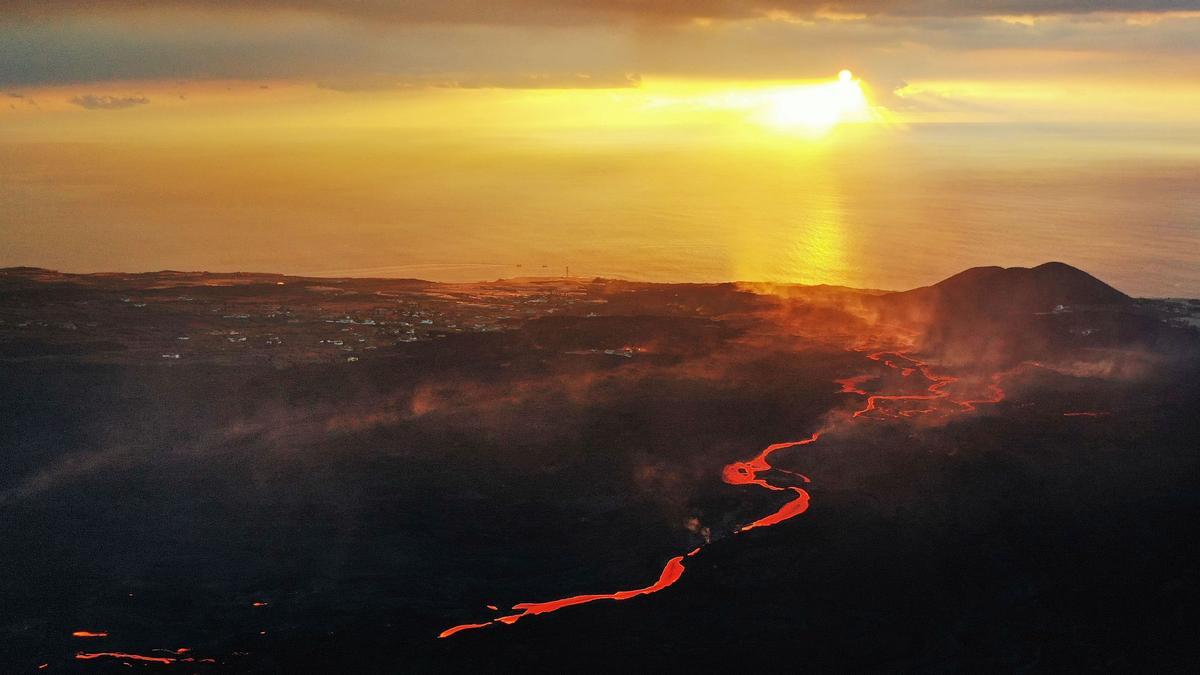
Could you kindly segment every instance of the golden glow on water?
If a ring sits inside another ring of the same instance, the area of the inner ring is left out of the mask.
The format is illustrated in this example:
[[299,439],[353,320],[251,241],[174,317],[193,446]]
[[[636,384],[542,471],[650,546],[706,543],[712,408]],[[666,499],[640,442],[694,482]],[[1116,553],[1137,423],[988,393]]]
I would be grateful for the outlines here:
[[[303,274],[410,276],[456,281],[562,273],[664,281],[760,281],[839,284],[880,288],[908,288],[977,264],[1031,265],[1057,258],[1105,272],[1123,291],[1179,295],[1194,293],[1197,207],[1191,177],[1200,163],[1195,134],[1062,133],[1017,125],[911,124],[912,111],[950,98],[1008,94],[1005,89],[920,81],[882,96],[851,73],[832,73],[824,80],[753,82],[644,78],[639,87],[619,89],[416,89],[346,93],[293,84],[211,83],[180,98],[166,84],[126,83],[107,91],[145,95],[152,103],[123,110],[84,110],[64,102],[79,92],[66,85],[29,94],[40,102],[0,113],[0,203],[12,206],[0,215],[7,238],[0,250],[0,265],[36,264],[71,271],[175,269],[262,270]],[[1024,102],[1054,100],[1043,86],[1011,91]]]
[[[797,223],[796,234],[789,251],[789,266],[781,280],[788,283],[845,285],[852,281],[847,274],[848,263],[845,247],[845,225],[842,221],[840,193],[831,191],[814,194],[812,199],[814,203],[804,218]],[[771,279],[765,275],[759,278]]]
[[854,262],[847,240],[844,203],[845,195],[834,170],[829,164],[834,158],[812,154],[796,160],[796,166],[791,167],[791,181],[802,182],[804,188],[781,195],[775,209],[768,213],[761,212],[742,229],[739,245],[733,250],[736,279],[786,283],[846,285],[854,280],[849,271]]

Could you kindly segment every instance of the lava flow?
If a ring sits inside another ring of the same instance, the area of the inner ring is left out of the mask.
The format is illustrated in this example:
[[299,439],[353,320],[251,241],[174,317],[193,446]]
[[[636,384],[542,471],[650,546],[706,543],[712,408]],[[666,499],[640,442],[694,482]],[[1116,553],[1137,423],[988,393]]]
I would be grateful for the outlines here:
[[565,607],[589,603],[600,600],[625,600],[638,596],[656,592],[676,582],[683,575],[684,568],[682,561],[685,556],[678,556],[669,560],[659,578],[654,584],[640,589],[622,591],[606,594],[579,595],[557,600],[535,603],[520,603],[514,606],[513,610],[521,610],[518,614],[506,615],[489,622],[480,624],[466,624],[453,627],[439,634],[440,638],[449,637],[461,631],[473,628],[480,628],[497,622],[511,624],[526,616],[552,612]]
[[[853,393],[867,396],[865,407],[853,413],[854,419],[879,410],[879,416],[886,417],[905,416],[904,412],[896,413],[885,413],[877,407],[880,402],[911,401],[932,401],[948,398],[949,394],[944,388],[958,380],[954,377],[934,374],[927,363],[916,359],[902,352],[877,352],[866,356],[871,360],[884,363],[887,367],[901,371],[920,372],[930,383],[923,394],[870,394],[855,387],[846,384],[847,380],[838,381],[842,386],[842,393]],[[892,360],[882,358],[888,355],[908,361],[912,367],[901,367]],[[932,412],[934,409],[923,409],[919,411],[908,411],[917,413]]]
[[[906,378],[918,372],[930,383],[921,394],[871,394],[858,386],[877,377],[868,373],[834,381],[841,386],[839,393],[867,396],[865,407],[853,413],[850,419],[858,419],[870,413],[882,418],[899,418],[939,411],[938,406],[892,412],[880,407],[880,402],[910,401],[951,402],[958,411],[976,411],[976,404],[1001,402],[1006,395],[998,383],[1008,372],[992,374],[989,386],[991,396],[983,399],[955,401],[945,389],[959,378],[936,374],[927,363],[900,351],[883,351],[870,354],[866,357],[898,371]],[[797,495],[772,513],[736,529],[735,533],[774,525],[803,514],[809,508],[810,494],[802,488],[792,485],[775,485],[759,475],[774,469],[768,460],[774,452],[817,442],[822,432],[818,431],[805,439],[769,445],[752,459],[730,463],[722,469],[723,482],[733,485],[754,485],[775,492],[792,491]],[[687,554],[670,558],[657,581],[647,587],[604,594],[584,594],[551,601],[518,603],[511,608],[519,613],[506,615],[485,622],[456,625],[441,632],[438,638],[447,638],[464,631],[498,624],[512,624],[527,616],[548,613],[567,607],[603,600],[625,600],[657,592],[677,582],[685,571],[684,559],[698,554],[702,547],[698,547]],[[808,476],[788,471],[778,470],[798,477],[805,483],[811,482]],[[910,365],[897,364],[901,359]]]
[[[820,432],[815,432],[811,437],[798,441],[774,444],[770,445],[751,460],[729,464],[724,468],[722,476],[725,483],[736,485],[746,485],[753,484],[774,491],[793,490],[798,496],[786,503],[777,511],[740,528],[740,532],[760,527],[770,526],[799,515],[807,510],[809,503],[809,495],[807,491],[795,486],[783,487],[769,483],[765,479],[757,477],[759,473],[768,471],[772,468],[767,459],[773,453],[779,450],[814,443],[820,438]],[[811,481],[808,477],[802,474],[796,474],[806,483]]]
[[172,664],[176,662],[176,659],[167,657],[159,657],[117,652],[108,652],[88,653],[80,652],[75,655],[76,660],[90,660],[104,658],[120,659],[124,660],[150,662],[165,664]]
[[113,659],[127,662],[132,661],[170,665],[181,663],[196,663],[215,664],[216,660],[212,658],[198,658],[187,655],[192,650],[186,647],[182,647],[174,650],[168,649],[153,650],[169,654],[173,656],[157,656],[120,652],[77,652],[74,657],[77,660]]

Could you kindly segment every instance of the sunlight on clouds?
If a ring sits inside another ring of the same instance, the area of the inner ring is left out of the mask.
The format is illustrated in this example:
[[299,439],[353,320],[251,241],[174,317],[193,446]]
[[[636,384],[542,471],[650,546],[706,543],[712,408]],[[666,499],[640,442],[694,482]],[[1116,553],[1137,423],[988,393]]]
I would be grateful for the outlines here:
[[878,114],[869,103],[861,83],[847,70],[842,70],[836,82],[798,87],[790,87],[763,93],[764,109],[758,119],[771,127],[785,132],[798,131],[805,135],[818,137],[826,134],[840,123],[864,123],[878,121]]
[[691,111],[695,115],[726,113],[731,115],[727,123],[737,126],[751,125],[772,133],[817,140],[824,137],[841,124],[867,124],[889,121],[887,111],[869,100],[864,83],[847,70],[842,70],[837,79],[803,83],[770,83],[752,86],[716,83],[680,87],[671,83],[650,90],[650,109]]
[[[836,78],[802,82],[745,82],[647,78],[621,81],[625,86],[606,88],[537,88],[413,86],[356,91],[284,82],[215,81],[190,84],[142,82],[57,86],[26,90],[18,100],[38,103],[10,106],[8,131],[23,138],[72,139],[137,137],[234,139],[285,136],[293,139],[348,130],[387,132],[418,129],[449,136],[518,132],[539,136],[569,137],[584,144],[625,132],[654,133],[643,140],[670,143],[703,130],[708,138],[782,134],[800,140],[820,140],[842,124],[864,125],[888,120],[887,110],[870,102],[866,85],[845,70]],[[140,105],[121,110],[82,109],[79,100],[117,100],[135,96]]]
[[1180,10],[1181,11],[1158,12],[1144,12],[1128,13],[1123,15],[1126,23],[1132,26],[1153,26],[1166,21],[1177,20],[1200,19],[1200,11]]
[[[881,91],[847,71],[824,79],[743,81],[629,76],[612,80],[614,86],[558,87],[537,79],[537,88],[502,86],[419,86],[406,80],[390,88],[367,89],[335,88],[293,81],[122,82],[47,86],[10,90],[0,113],[0,140],[203,140],[215,142],[267,139],[320,141],[346,133],[394,135],[420,132],[422,138],[464,139],[483,136],[517,135],[533,143],[669,145],[695,142],[772,143],[782,139],[815,144],[832,135],[865,133],[868,128],[890,129],[925,122],[1057,122],[1096,121],[1100,109],[1105,121],[1187,120],[1200,103],[1200,89],[1148,77],[1132,85],[1097,79],[1053,80],[918,79]],[[80,105],[85,103],[129,100],[138,105]]]
[[984,19],[1008,24],[1026,26],[1033,26],[1038,23],[1039,17],[1029,14],[1022,15],[996,15],[983,17]]

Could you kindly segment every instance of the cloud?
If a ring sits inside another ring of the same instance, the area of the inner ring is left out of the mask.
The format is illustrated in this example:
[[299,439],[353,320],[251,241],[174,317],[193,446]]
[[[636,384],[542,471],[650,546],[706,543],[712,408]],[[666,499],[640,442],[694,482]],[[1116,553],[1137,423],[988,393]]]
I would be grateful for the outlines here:
[[[23,93],[14,91],[9,91],[4,93],[6,97],[12,99],[16,99],[23,102],[29,106],[40,109],[40,107],[35,99]],[[15,103],[10,103],[10,108],[15,110],[16,106]]]
[[501,88],[508,89],[596,89],[635,88],[641,85],[641,77],[635,74],[605,75],[596,75],[583,73],[573,74],[548,74],[473,76],[455,78],[435,83],[434,87],[470,89]]
[[[629,20],[648,22],[684,22],[699,19],[737,20],[776,15],[811,16],[820,15],[863,16],[960,16],[1072,14],[1102,12],[1161,12],[1196,9],[1196,0],[643,0],[361,0],[352,3],[342,0],[259,0],[237,3],[236,10],[302,12],[404,22],[496,24],[573,24],[598,21]],[[0,15],[38,15],[144,9],[149,5],[204,10],[229,10],[228,0],[161,0],[155,4],[139,0],[0,0]]]
[[[100,12],[38,16],[6,15],[0,0],[0,88],[96,82],[241,79],[315,82],[338,91],[400,90],[410,88],[599,88],[636,86],[636,79],[625,75],[781,79],[818,79],[848,67],[878,87],[901,81],[1019,77],[1027,80],[1074,73],[1111,77],[1135,73],[1153,78],[1192,78],[1200,69],[1200,14],[1158,12],[1183,3],[1127,0],[1087,4],[1091,8],[1124,7],[1157,13],[1133,15],[1068,13],[1051,16],[1025,16],[1037,8],[1070,9],[1072,3],[1001,0],[990,2],[904,4],[890,0],[825,4],[869,16],[855,20],[831,19],[828,11],[797,20],[774,16],[746,21],[777,5],[795,17],[819,4],[701,1],[697,3],[563,2],[550,14],[547,0],[480,2],[474,15],[454,0],[445,9],[417,12],[423,3],[395,3],[394,14],[385,14],[381,2],[346,3],[268,1],[238,5],[258,8],[307,7],[315,12],[191,12],[160,10],[133,15]],[[731,20],[701,24],[688,19],[714,13]],[[99,7],[133,7],[133,3],[109,1]],[[63,10],[83,5],[46,3]]]
[[75,96],[68,101],[73,104],[91,110],[116,110],[129,108],[150,103],[149,99],[143,96],[133,96],[117,97],[106,95],[87,94]]
[[368,75],[326,79],[316,83],[319,88],[344,92],[387,91],[423,88],[462,89],[604,89],[635,88],[641,85],[641,77],[636,74],[597,74],[583,73],[563,74],[549,73],[527,74],[489,74],[429,76],[383,75]]

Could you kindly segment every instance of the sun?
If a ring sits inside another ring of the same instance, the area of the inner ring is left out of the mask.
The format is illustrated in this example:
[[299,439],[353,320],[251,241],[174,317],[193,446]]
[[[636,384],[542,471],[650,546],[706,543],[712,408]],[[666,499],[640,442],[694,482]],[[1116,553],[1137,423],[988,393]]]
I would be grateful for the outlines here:
[[812,136],[824,136],[840,123],[872,121],[873,113],[860,80],[856,79],[850,70],[841,70],[835,80],[814,84],[782,87],[762,92],[760,122],[781,131],[796,132]]

